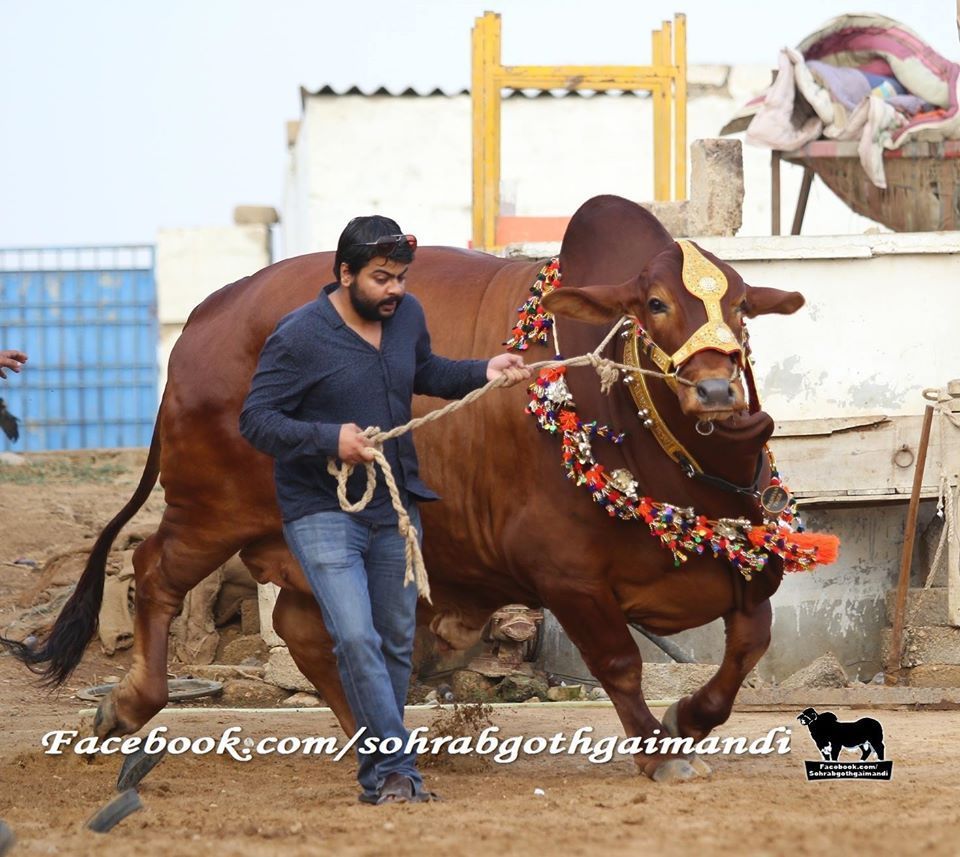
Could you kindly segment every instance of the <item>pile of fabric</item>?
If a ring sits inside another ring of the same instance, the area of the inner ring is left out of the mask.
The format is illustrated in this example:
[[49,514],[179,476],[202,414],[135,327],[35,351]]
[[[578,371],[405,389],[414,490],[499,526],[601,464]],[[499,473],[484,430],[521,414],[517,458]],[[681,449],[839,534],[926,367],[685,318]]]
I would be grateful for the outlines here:
[[883,152],[913,140],[938,141],[960,138],[960,65],[943,58],[906,26],[884,16],[860,14],[837,17],[802,42],[796,49],[786,48],[780,52],[778,74],[772,86],[763,94],[749,102],[723,130],[723,134],[746,130],[747,142],[785,152],[796,151],[815,139],[857,140],[861,165],[875,186],[886,188]]

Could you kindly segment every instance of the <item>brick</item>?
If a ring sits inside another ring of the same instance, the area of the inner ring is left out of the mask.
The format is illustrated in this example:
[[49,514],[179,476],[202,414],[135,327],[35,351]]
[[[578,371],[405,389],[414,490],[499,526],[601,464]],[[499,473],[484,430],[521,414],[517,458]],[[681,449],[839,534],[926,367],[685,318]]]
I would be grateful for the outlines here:
[[926,664],[903,670],[900,675],[901,683],[911,687],[926,688],[960,688],[960,665],[934,664]]
[[[930,664],[945,665],[960,665],[960,628],[935,626],[923,626],[919,627],[905,627],[904,632],[904,647],[901,661],[902,667],[907,668]],[[885,629],[882,633],[881,651],[886,655],[889,650],[892,629]]]
[[[927,590],[920,588],[911,588],[908,592],[905,619],[905,626],[949,626],[948,607],[948,592],[946,587],[933,587]],[[896,595],[896,590],[889,590],[886,597],[886,609],[887,621],[892,624]]]

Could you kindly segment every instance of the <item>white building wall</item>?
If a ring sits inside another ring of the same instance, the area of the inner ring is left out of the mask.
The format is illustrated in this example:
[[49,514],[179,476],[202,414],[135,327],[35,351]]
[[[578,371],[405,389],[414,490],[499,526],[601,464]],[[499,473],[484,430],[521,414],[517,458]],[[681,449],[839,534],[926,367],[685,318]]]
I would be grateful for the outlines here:
[[[333,247],[346,221],[359,213],[384,213],[397,219],[403,229],[416,233],[423,243],[466,246],[471,234],[471,112],[469,96],[306,95],[299,137],[291,150],[291,171],[284,211],[285,257]],[[502,193],[504,213],[546,216],[571,215],[587,198],[600,193],[615,193],[640,201],[653,199],[652,140],[652,106],[648,96],[510,97],[502,101]],[[715,136],[741,105],[770,80],[770,70],[760,67],[691,67],[691,83],[714,84],[688,101],[688,141]],[[765,149],[744,147],[745,197],[742,236],[770,234],[770,152]],[[858,234],[877,224],[853,213],[826,188],[815,181],[807,211],[804,234]],[[801,168],[785,164],[782,169],[783,223],[789,228],[802,174]]]
[[923,413],[922,389],[941,386],[960,374],[960,339],[955,332],[960,306],[960,244],[957,233],[909,233],[845,237],[703,238],[699,242],[735,267],[747,283],[803,292],[807,304],[793,316],[760,316],[749,323],[759,393],[765,409],[782,421],[879,415],[898,416]]
[[164,389],[170,353],[190,313],[196,305],[219,288],[258,271],[270,263],[270,226],[263,224],[220,227],[159,229],[156,247],[156,277],[160,334],[160,391]]

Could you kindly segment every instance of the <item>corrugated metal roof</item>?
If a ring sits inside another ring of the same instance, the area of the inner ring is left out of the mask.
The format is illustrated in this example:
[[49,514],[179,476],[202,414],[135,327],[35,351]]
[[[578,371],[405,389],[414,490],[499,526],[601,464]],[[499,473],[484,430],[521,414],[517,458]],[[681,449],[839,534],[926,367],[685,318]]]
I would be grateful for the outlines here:
[[[357,84],[346,86],[337,86],[328,83],[315,91],[301,86],[301,98],[303,103],[309,97],[344,96],[362,96],[366,97],[379,96],[402,97],[451,97],[471,94],[468,88],[457,89],[431,88],[411,86],[402,87],[381,85],[364,86]],[[650,97],[647,91],[615,91],[599,92],[591,90],[537,89],[505,89],[504,98],[519,97],[533,98],[544,97],[591,97],[600,95],[613,96],[625,95],[643,97]]]

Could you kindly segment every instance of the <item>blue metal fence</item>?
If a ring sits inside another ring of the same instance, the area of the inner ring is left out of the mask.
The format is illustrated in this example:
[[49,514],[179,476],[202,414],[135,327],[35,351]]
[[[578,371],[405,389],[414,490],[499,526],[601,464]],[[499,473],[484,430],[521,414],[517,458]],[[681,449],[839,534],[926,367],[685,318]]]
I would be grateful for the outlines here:
[[0,381],[0,394],[10,412],[20,418],[20,441],[12,444],[0,433],[0,449],[20,451],[137,446],[149,445],[157,407],[158,332],[153,246],[133,246],[0,249],[0,349],[15,348],[26,352],[30,358],[19,375],[8,372],[8,381]]

